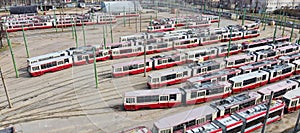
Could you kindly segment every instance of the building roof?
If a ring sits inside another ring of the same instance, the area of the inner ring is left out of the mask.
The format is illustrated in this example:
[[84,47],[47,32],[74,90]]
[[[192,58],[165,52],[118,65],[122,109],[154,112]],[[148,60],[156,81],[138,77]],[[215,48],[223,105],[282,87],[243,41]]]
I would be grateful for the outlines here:
[[123,13],[125,9],[125,12],[130,12],[141,11],[142,9],[142,8],[139,2],[137,1],[104,1],[102,2],[101,3],[101,7],[105,13],[108,13],[110,9],[111,14],[112,13]]
[[207,105],[204,105],[204,106],[183,112],[175,114],[171,116],[166,117],[159,120],[154,123],[154,126],[158,128],[159,129],[163,129],[170,128],[174,126],[180,125],[180,124],[188,122],[192,120],[194,120],[198,118],[205,118],[206,116],[207,115],[217,113],[217,110]]

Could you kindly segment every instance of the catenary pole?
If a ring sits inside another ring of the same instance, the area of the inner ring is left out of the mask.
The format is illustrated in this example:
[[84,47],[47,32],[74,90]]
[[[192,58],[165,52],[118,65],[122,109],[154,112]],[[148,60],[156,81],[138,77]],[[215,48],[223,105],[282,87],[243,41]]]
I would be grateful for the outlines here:
[[82,19],[82,24],[83,36],[84,42],[84,46],[86,46],[86,38],[85,34],[84,21]]
[[19,78],[19,75],[18,70],[16,64],[15,57],[14,59],[14,54],[12,49],[11,42],[8,35],[7,31],[6,30],[6,35],[7,41],[11,54],[14,68],[16,76],[16,78]]
[[106,38],[105,29],[103,25],[103,37],[104,47],[106,50]]
[[3,73],[1,67],[0,68],[0,72],[3,85],[3,87],[5,91],[6,97],[8,102],[9,108],[12,108],[12,106],[9,95],[8,90],[7,90],[4,78]]
[[55,10],[57,9],[53,10],[54,12],[54,19],[55,29],[57,33],[57,20]]
[[299,121],[300,117],[300,110],[297,111],[299,112],[298,115],[294,129],[294,133],[296,133],[298,130]]
[[[76,27],[75,25],[74,28],[75,40],[76,48],[78,48],[78,38],[76,28]],[[76,25],[76,23],[74,24]]]
[[286,16],[284,16],[284,22],[282,30],[282,36],[284,36],[285,29],[286,23]]
[[272,100],[274,92],[272,90],[269,98],[268,101],[268,102],[266,114],[263,125],[261,132],[261,133],[265,133],[266,123],[267,125],[267,120],[269,117],[269,113]]
[[140,14],[140,22],[139,20],[140,26],[140,33],[142,31],[141,28],[142,27],[141,24],[141,18],[142,16],[140,12],[139,16]]
[[273,36],[273,43],[275,43],[276,34],[277,30],[277,24],[275,22],[275,28]]
[[98,75],[97,71],[96,58],[95,48],[93,48],[94,61],[93,65],[94,63],[94,70],[95,78],[96,88],[98,88],[98,83],[99,85],[98,80]]
[[23,25],[22,24],[22,28],[23,38],[25,46],[27,57],[28,59],[30,56],[29,51],[27,43],[27,39],[25,33]]
[[124,28],[126,25],[125,12],[125,7],[123,7],[123,20]]
[[230,49],[231,45],[230,47],[231,43],[232,39],[231,40],[232,32],[232,26],[230,29],[230,37],[228,45],[228,48],[227,57],[231,56],[230,55]]
[[292,24],[292,28],[290,37],[290,41],[292,41],[292,38],[294,29],[295,19],[294,20]]

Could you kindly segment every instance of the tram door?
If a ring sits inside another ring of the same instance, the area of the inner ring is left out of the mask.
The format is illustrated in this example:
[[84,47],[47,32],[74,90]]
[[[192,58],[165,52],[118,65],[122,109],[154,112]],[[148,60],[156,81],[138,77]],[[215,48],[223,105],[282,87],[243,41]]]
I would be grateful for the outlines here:
[[159,104],[160,108],[167,108],[169,103],[169,96],[167,95],[163,95],[159,97]]
[[299,99],[296,99],[291,101],[291,106],[290,104],[291,108],[291,111],[297,111],[297,105],[299,104],[299,100],[298,102]]
[[89,62],[89,57],[90,56],[86,55],[84,57],[86,61],[86,64],[90,63]]

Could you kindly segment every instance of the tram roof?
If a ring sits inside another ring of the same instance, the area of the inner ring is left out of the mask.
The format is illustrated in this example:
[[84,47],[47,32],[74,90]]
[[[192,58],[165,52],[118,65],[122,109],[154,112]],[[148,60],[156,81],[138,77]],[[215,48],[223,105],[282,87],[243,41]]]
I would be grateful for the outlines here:
[[[117,63],[118,64],[113,64],[112,67],[121,67],[135,64],[139,64],[144,63],[144,62],[143,58],[142,60],[135,60],[127,62]],[[152,60],[148,59],[146,59],[146,62],[152,62]]]
[[158,71],[150,73],[149,76],[152,77],[159,77],[169,74],[175,74],[180,72],[184,72],[185,71],[190,70],[190,68],[183,66],[181,67],[176,68],[166,69],[167,70],[156,72]]
[[[29,65],[32,66],[38,66],[39,65],[48,63],[53,62],[59,60],[60,60],[68,58],[72,58],[72,56],[62,56],[60,57],[53,58],[46,60],[42,60],[44,61],[36,62]],[[71,62],[73,61],[68,61]]]
[[280,51],[292,48],[296,48],[300,46],[293,45],[289,45],[287,46],[286,46],[278,48],[276,48]]
[[26,60],[37,60],[42,58],[46,58],[52,55],[58,55],[63,54],[68,52],[65,51],[56,51],[58,52],[54,52],[42,55],[38,56],[32,57]]
[[293,87],[291,86],[296,85],[297,87],[298,83],[297,82],[290,80],[283,80],[285,81],[281,81],[268,85],[263,87],[259,90],[257,92],[264,94],[271,94],[272,90],[274,92],[278,92],[289,87]]
[[205,118],[206,116],[207,115],[217,113],[217,110],[207,105],[206,105],[190,110],[179,113],[166,117],[163,118],[159,120],[154,123],[155,127],[156,127],[159,129],[161,129],[170,128],[184,123],[200,118]]
[[226,61],[232,61],[240,59],[247,58],[248,57],[249,58],[253,57],[253,55],[247,54],[238,54],[240,55],[236,55],[228,56],[230,57],[223,59]]
[[280,61],[273,59],[269,59],[271,60],[266,60],[258,62],[253,63],[246,65],[240,67],[240,69],[246,70],[247,69],[253,68],[266,65],[276,63],[274,62],[278,63]]
[[233,80],[237,82],[241,82],[245,80],[246,78],[251,77],[255,77],[260,76],[264,74],[268,74],[269,73],[261,70],[258,71],[256,71],[249,73],[247,73],[240,75],[235,76],[229,79],[229,80]]
[[289,91],[285,94],[284,95],[283,97],[288,99],[299,98],[300,98],[300,88],[296,88],[296,89]]
[[125,92],[124,96],[127,97],[131,97],[146,96],[161,95],[177,94],[181,93],[183,92],[179,90],[181,89],[170,88],[172,89],[161,89],[145,90],[138,90],[129,92]]

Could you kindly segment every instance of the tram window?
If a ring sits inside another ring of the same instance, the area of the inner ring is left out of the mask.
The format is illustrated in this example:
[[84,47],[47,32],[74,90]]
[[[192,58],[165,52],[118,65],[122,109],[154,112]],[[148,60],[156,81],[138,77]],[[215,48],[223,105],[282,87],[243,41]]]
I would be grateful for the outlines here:
[[[144,64],[139,64],[138,68],[140,68],[144,67]],[[147,63],[149,64],[148,61]]]
[[175,76],[178,78],[182,77],[182,73],[178,74]]
[[191,92],[191,98],[196,98],[197,96],[197,92]]
[[291,104],[291,106],[296,106],[297,105],[297,101],[292,101]]
[[170,101],[176,101],[177,99],[177,94],[170,94]]
[[198,92],[198,97],[205,96],[205,92],[203,90],[202,92]]
[[198,125],[204,123],[205,122],[205,118],[201,118],[197,120],[196,121],[197,126]]
[[233,62],[228,62],[228,66],[234,65],[233,64]]
[[42,64],[41,67],[41,69],[43,69],[47,68],[46,64]]
[[292,90],[296,88],[295,84],[293,87],[292,85]]
[[168,101],[168,96],[160,96],[160,101]]
[[52,62],[52,66],[57,66],[57,62],[55,61],[56,62]]
[[32,70],[35,71],[39,70],[39,69],[38,65],[37,67],[32,67]]
[[79,61],[82,60],[82,56],[77,56],[77,60]]
[[171,133],[171,130],[169,129],[164,130],[160,131],[160,133]]
[[235,83],[235,87],[240,87],[242,83]]
[[63,63],[63,61],[60,61],[59,60],[58,65],[62,65]]
[[288,68],[282,70],[282,74],[284,74],[292,71],[292,67]]
[[276,77],[277,76],[277,72],[273,72],[273,77]]
[[126,103],[135,103],[135,99],[133,98],[126,98]]
[[263,75],[262,78],[262,80],[265,80],[266,79],[266,75]]
[[129,69],[129,67],[127,66],[123,66],[123,71],[128,71]]
[[183,76],[187,76],[188,74],[188,72],[186,70],[184,73],[183,71]]
[[212,121],[212,114],[210,114],[206,116],[206,121],[209,121],[207,120]]
[[94,58],[94,55],[93,54],[89,54],[89,58]]
[[254,83],[258,80],[257,79],[256,77],[254,78],[248,79],[243,81],[243,86],[250,85],[248,84]]

